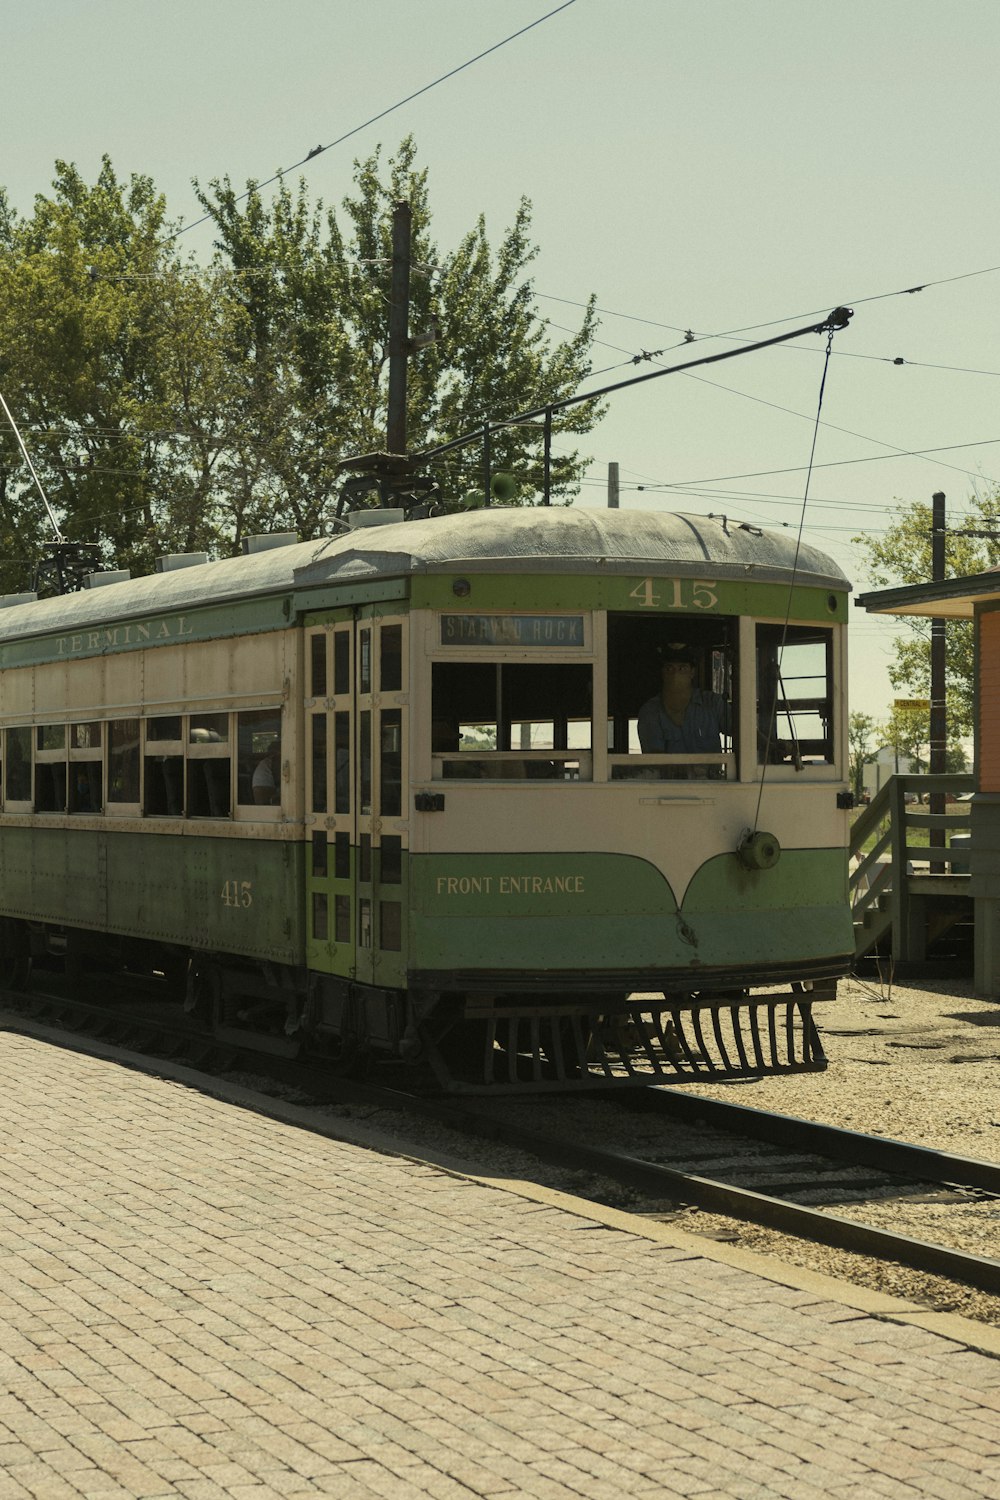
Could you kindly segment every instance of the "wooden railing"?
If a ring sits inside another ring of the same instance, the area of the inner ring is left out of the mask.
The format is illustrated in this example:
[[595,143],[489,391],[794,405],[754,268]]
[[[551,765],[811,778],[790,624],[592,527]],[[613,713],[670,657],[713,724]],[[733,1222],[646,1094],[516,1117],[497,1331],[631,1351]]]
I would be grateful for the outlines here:
[[[934,808],[925,799],[932,797],[954,797],[974,791],[973,774],[933,775],[903,774],[893,776],[854,820],[850,841],[850,893],[855,922],[855,953],[860,957],[882,940],[894,960],[920,960],[924,955],[928,932],[928,901],[936,899],[943,909],[968,893],[968,855],[959,860],[949,846],[948,833],[968,832],[968,821]],[[919,828],[941,836],[928,845],[911,843],[912,835]],[[961,861],[961,872],[953,867]]]

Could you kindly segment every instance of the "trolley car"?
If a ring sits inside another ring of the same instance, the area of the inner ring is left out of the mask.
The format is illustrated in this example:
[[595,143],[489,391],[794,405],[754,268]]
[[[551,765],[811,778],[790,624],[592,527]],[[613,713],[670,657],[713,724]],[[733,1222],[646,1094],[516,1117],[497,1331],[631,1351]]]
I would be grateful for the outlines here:
[[[340,1069],[376,1057],[428,1062],[445,1088],[508,1090],[734,1077],[824,1067],[812,1003],[833,997],[854,948],[847,895],[846,578],[822,553],[723,519],[666,513],[496,508],[414,521],[388,511],[362,512],[348,534],[306,544],[284,537],[252,539],[240,557],[212,562],[200,555],[161,559],[153,577],[94,574],[80,593],[58,598],[8,597],[0,611],[0,971],[8,988],[57,955],[75,973],[142,972],[163,976],[164,992],[203,1016],[217,1035],[276,1051],[312,1050]],[[701,752],[644,752],[637,731],[640,708],[660,687],[658,651],[683,641],[700,691],[722,704],[718,745]]]

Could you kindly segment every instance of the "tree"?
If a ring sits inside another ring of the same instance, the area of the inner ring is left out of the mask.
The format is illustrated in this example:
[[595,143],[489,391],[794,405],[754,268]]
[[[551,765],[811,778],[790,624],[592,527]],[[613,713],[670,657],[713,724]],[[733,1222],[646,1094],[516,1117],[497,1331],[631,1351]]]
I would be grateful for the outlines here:
[[[213,181],[198,197],[218,229],[216,264],[231,303],[230,325],[237,331],[232,357],[245,376],[240,415],[250,449],[270,481],[270,504],[308,535],[342,513],[337,464],[344,457],[385,449],[387,383],[387,313],[390,299],[393,205],[402,198],[411,205],[411,331],[438,330],[438,337],[409,362],[407,426],[411,451],[443,444],[477,428],[574,393],[587,373],[596,317],[591,299],[577,334],[550,348],[545,321],[536,314],[528,271],[537,251],[530,238],[530,204],[522,199],[512,225],[491,252],[482,216],[451,252],[441,252],[431,238],[427,172],[416,168],[414,142],[408,137],[383,169],[380,151],[355,164],[355,191],[342,202],[343,228],[335,211],[310,205],[304,183],[295,194],[283,183],[268,206],[253,182],[242,204],[228,179]],[[492,467],[514,472],[522,501],[540,488],[539,427],[498,430],[492,441]],[[472,448],[443,456],[432,473],[453,498],[480,482],[481,458]],[[574,492],[584,465],[575,449],[553,456],[553,495],[566,499]],[[581,403],[553,424],[557,433],[582,433],[590,429],[601,410],[596,403]],[[241,479],[251,473],[241,455],[237,468]]]
[[[930,721],[929,707],[918,707],[896,704],[880,729],[883,742],[894,748],[896,756],[896,769],[902,773],[913,772],[920,773],[928,771],[929,759]],[[967,754],[949,721],[945,768],[947,773],[959,773],[968,770]]]
[[[876,587],[926,582],[931,578],[932,509],[927,503],[916,502],[899,509],[898,518],[881,538],[866,533],[853,539],[866,553],[869,577]],[[969,502],[970,522],[962,529],[990,531],[993,536],[979,539],[948,532],[945,539],[946,577],[958,577],[977,573],[1000,563],[1000,492],[972,496]],[[947,621],[947,673],[946,690],[949,737],[971,733],[974,694],[973,629],[971,622]],[[930,696],[930,620],[906,615],[898,620],[907,633],[895,641],[895,661],[888,671],[893,686],[917,697]]]
[[[95,185],[88,186],[73,166],[59,162],[51,196],[38,195],[31,219],[0,213],[0,272],[6,293],[0,305],[0,385],[19,425],[41,482],[68,538],[98,543],[106,562],[148,571],[157,552],[215,545],[215,473],[229,405],[219,330],[221,302],[210,279],[171,250],[164,200],[145,176],[120,183],[106,157]],[[27,587],[30,566],[54,534],[15,438],[5,423],[0,438],[0,540],[4,545],[3,576],[7,589]]]
[[[412,449],[438,445],[484,424],[574,393],[587,373],[596,316],[591,302],[575,335],[554,344],[535,309],[529,271],[535,253],[526,201],[493,250],[481,218],[452,251],[440,253],[431,236],[427,183],[409,139],[384,167],[379,152],[355,165],[354,188],[338,215],[283,184],[268,204],[253,183],[243,203],[226,179],[200,195],[218,230],[217,250],[208,268],[182,257],[162,198],[147,176],[119,181],[107,157],[93,186],[70,164],[58,162],[51,194],[37,196],[31,218],[18,218],[0,191],[0,388],[11,407],[66,537],[97,544],[106,563],[147,571],[163,551],[236,552],[248,532],[293,529],[306,538],[329,531],[344,507],[340,459],[384,448],[392,205],[405,195],[413,210],[412,331],[424,331],[436,317],[441,336],[411,361],[407,410]],[[0,433],[0,590],[22,589],[53,531],[13,433]],[[540,479],[540,429],[517,427],[495,434],[491,467],[514,472],[521,502],[535,498]],[[482,482],[480,453],[463,449],[445,456],[432,473],[452,498]],[[584,465],[577,450],[559,445],[552,464],[554,498],[570,499]],[[552,424],[562,437],[590,430],[600,407],[588,401]]]
[[930,741],[929,709],[906,707],[895,705],[881,728],[883,741],[895,751],[895,771],[904,774],[914,772],[919,773],[926,770],[926,758],[921,754]]
[[849,717],[848,745],[849,749],[849,774],[851,786],[856,801],[860,799],[864,790],[864,767],[870,758],[874,747],[878,725],[873,716],[858,712],[852,712]]

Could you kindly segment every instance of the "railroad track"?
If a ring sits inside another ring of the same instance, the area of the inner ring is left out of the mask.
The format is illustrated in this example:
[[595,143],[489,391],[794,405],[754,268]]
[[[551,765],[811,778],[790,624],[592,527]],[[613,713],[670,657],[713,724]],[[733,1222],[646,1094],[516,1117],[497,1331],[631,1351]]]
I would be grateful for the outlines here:
[[[552,1166],[595,1175],[640,1197],[629,1211],[667,1218],[663,1204],[695,1207],[845,1251],[894,1262],[1000,1296],[1000,1260],[904,1234],[832,1211],[830,1200],[931,1192],[935,1204],[967,1204],[972,1196],[1000,1200],[1000,1165],[663,1088],[590,1097],[587,1103],[626,1112],[631,1118],[670,1122],[677,1128],[646,1147],[648,1155],[588,1143],[569,1121],[578,1118],[577,1100],[547,1098],[540,1112],[557,1117],[557,1127],[534,1128],[512,1119],[511,1100],[469,1103],[369,1081],[335,1077],[322,1062],[304,1062],[217,1043],[187,1017],[179,1025],[176,1008],[152,1003],[141,1013],[124,1014],[122,1006],[61,995],[2,995],[5,1005],[27,1021],[58,1029],[76,1041],[84,1035],[141,1053],[151,1061],[166,1058],[215,1076],[243,1071],[274,1080],[324,1104],[361,1104],[436,1121],[466,1135],[516,1148]],[[315,1129],[336,1133],[318,1113]],[[519,1097],[514,1106],[522,1117],[529,1102]],[[827,1204],[801,1201],[807,1197],[827,1199]],[[657,1159],[669,1151],[671,1163]]]

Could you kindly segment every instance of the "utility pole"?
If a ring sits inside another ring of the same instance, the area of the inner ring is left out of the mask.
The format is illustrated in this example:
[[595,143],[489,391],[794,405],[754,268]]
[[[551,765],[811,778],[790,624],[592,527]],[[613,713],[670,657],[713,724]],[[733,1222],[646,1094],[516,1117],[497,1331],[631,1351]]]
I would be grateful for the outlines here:
[[392,242],[392,259],[388,351],[389,374],[386,445],[388,453],[405,455],[407,444],[406,420],[409,303],[411,224],[411,208],[409,202],[400,200],[393,207]]
[[385,451],[355,455],[339,461],[337,468],[349,476],[341,490],[341,503],[350,507],[355,498],[368,494],[377,486],[380,507],[413,506],[419,496],[437,491],[434,481],[415,477],[415,462],[407,451],[407,380],[409,355],[434,343],[438,332],[436,315],[431,314],[430,327],[411,340],[409,331],[412,211],[408,201],[400,200],[393,204],[390,297],[387,344],[383,352],[383,360],[388,359],[388,382]]
[[607,500],[608,508],[619,508],[619,463],[611,461],[608,466],[608,481]]
[[[945,774],[947,767],[946,674],[946,625],[945,620],[934,618],[931,625],[930,700],[930,774]],[[945,579],[946,497],[942,491],[932,495],[932,581],[939,582]],[[945,796],[936,792],[930,799],[930,812],[938,814],[945,813]],[[930,831],[930,845],[943,848],[946,843],[945,829],[941,827]]]

